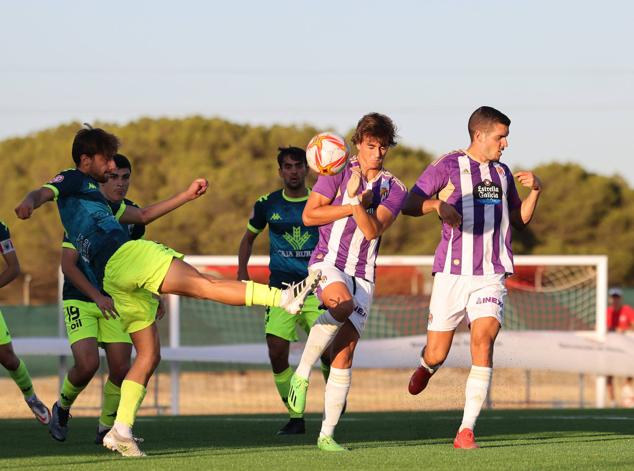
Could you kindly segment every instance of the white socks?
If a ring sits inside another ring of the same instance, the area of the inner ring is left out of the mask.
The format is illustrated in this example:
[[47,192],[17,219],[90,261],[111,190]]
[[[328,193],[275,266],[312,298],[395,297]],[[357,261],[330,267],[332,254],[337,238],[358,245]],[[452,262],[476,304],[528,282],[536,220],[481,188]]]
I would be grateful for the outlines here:
[[119,435],[125,438],[132,438],[132,428],[126,424],[119,422],[114,421],[116,422],[115,423],[113,427]]
[[469,376],[466,383],[466,397],[463,418],[459,431],[461,431],[465,428],[473,430],[483,404],[486,398],[491,380],[492,372],[492,368],[488,367],[472,366]]
[[338,321],[331,315],[329,311],[325,311],[315,322],[311,329],[299,364],[295,372],[300,378],[309,379],[312,367],[321,356],[336,335],[343,323]]
[[432,374],[440,367],[438,366],[434,368],[433,368],[427,365],[425,361],[424,360],[423,356],[421,356],[420,361],[421,366],[425,368],[427,370]]
[[342,369],[331,367],[330,373],[325,391],[325,402],[324,415],[320,435],[333,436],[335,427],[337,425],[347,398],[351,383],[351,369]]

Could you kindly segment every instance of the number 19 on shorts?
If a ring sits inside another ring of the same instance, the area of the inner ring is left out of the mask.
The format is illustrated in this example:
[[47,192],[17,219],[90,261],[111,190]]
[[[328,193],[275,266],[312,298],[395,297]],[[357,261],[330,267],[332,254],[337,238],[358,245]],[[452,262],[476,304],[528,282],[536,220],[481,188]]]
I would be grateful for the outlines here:
[[74,306],[67,306],[65,310],[67,318],[67,322],[69,326],[71,331],[76,329],[82,327],[82,322],[80,318],[79,320],[80,315],[80,311],[78,307]]

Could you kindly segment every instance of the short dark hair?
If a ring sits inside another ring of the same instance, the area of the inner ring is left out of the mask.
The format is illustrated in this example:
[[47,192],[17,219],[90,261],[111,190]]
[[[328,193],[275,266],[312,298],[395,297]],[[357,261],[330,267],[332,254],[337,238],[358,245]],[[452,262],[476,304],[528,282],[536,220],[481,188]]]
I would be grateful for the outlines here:
[[374,112],[364,115],[359,121],[352,139],[353,143],[358,145],[362,142],[365,136],[371,136],[378,140],[383,146],[392,147],[396,145],[397,129],[391,118],[385,115]]
[[114,155],[114,160],[115,164],[118,169],[128,169],[132,172],[131,164],[129,160],[125,155],[118,153]]
[[493,124],[498,123],[502,124],[506,126],[510,126],[511,122],[510,118],[503,113],[496,109],[488,106],[482,106],[474,111],[470,117],[468,123],[468,131],[472,141],[476,130],[484,131],[488,131]]
[[120,144],[119,139],[114,135],[99,128],[82,128],[77,132],[73,141],[72,150],[72,157],[76,165],[80,164],[81,155],[87,155],[91,157],[96,154],[100,153],[108,158],[112,158],[116,154]]
[[279,168],[281,169],[283,164],[284,159],[287,155],[289,157],[295,161],[302,162],[307,167],[306,151],[302,148],[291,146],[286,147],[278,147],[278,151],[277,159]]

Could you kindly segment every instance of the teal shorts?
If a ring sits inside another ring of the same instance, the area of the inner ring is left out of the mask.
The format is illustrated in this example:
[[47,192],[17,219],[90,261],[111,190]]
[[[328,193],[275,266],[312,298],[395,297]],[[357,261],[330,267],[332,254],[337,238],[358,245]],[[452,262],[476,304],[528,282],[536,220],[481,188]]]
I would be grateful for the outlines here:
[[307,334],[319,316],[326,311],[319,309],[320,302],[314,294],[310,294],[306,299],[302,310],[296,315],[292,315],[283,309],[278,307],[271,307],[267,308],[265,319],[265,333],[273,335],[291,342],[298,341],[296,326],[301,327]]

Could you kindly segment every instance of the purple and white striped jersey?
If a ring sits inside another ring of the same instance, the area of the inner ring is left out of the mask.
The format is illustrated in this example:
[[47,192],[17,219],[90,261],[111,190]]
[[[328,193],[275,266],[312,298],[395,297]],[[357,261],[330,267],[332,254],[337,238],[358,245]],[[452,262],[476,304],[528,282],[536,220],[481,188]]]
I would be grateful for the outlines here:
[[[319,241],[312,254],[309,265],[320,262],[326,262],[331,264],[348,275],[362,278],[374,283],[376,259],[380,243],[380,238],[367,241],[351,215],[319,227]],[[388,171],[384,169],[373,180],[368,181],[363,178],[358,193],[359,194],[368,189],[372,189],[374,197],[368,212],[374,213],[379,206],[383,206],[397,217],[407,196],[407,189],[399,180]],[[352,174],[351,169],[353,165],[358,165],[355,158],[351,158],[344,170],[339,174],[332,176],[320,176],[312,191],[331,199],[331,205],[338,206],[348,204],[351,200],[346,191],[347,184]]]
[[436,250],[433,268],[433,272],[462,275],[484,275],[498,273],[514,273],[509,213],[522,205],[511,172],[505,164],[498,162],[480,163],[471,158],[463,151],[455,151],[443,156],[428,166],[418,179],[411,191],[428,199],[437,193],[439,199],[453,206],[462,215],[462,224],[457,229],[443,223],[441,240]]

